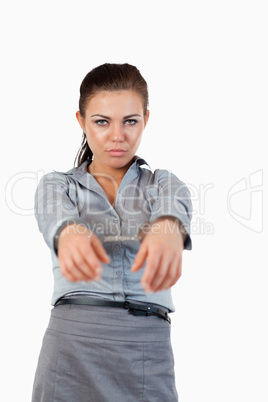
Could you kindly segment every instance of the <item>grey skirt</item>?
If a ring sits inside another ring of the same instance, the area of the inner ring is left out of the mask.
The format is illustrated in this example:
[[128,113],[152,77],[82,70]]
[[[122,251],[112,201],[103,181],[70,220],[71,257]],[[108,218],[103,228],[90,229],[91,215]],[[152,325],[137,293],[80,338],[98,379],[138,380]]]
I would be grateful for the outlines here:
[[123,309],[110,307],[92,306],[62,305],[52,309],[50,321],[43,340],[34,382],[32,402],[170,402],[177,402],[178,398],[175,383],[173,352],[170,341],[170,324],[165,320],[155,316],[133,316]]

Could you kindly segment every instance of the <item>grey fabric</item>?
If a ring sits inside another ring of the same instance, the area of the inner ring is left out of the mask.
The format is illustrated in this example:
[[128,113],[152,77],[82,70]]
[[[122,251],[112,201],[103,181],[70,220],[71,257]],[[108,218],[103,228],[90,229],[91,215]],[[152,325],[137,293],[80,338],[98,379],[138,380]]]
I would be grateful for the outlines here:
[[34,383],[32,402],[177,402],[178,398],[175,386],[174,365],[173,353],[170,341],[170,323],[158,317],[132,316],[124,309],[108,307],[65,305],[53,308],[49,325],[44,337]]

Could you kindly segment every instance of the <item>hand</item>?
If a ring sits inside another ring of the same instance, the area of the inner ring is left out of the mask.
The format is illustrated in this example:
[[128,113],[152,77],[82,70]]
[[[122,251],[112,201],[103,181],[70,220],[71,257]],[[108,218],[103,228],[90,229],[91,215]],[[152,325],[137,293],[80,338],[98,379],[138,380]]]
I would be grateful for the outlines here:
[[178,221],[171,218],[166,218],[154,222],[142,242],[131,269],[132,272],[135,272],[142,268],[146,259],[147,261],[141,283],[147,293],[151,291],[155,292],[170,288],[172,286],[177,282],[181,275],[182,267],[182,252],[184,248],[183,236],[180,230]]
[[72,224],[67,226],[61,231],[58,242],[58,256],[61,272],[68,280],[73,282],[82,281],[87,281],[100,280],[102,269],[101,263],[109,263],[109,258],[100,241],[93,233],[84,226],[79,224]]

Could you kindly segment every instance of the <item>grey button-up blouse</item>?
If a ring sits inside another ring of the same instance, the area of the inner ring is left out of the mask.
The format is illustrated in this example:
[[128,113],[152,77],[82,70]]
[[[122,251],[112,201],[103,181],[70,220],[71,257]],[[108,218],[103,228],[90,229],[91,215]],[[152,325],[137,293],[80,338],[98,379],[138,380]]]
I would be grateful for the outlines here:
[[[104,191],[92,175],[87,170],[89,162],[84,162],[80,167],[71,169],[67,173],[53,172],[43,176],[36,190],[35,203],[35,214],[39,228],[45,240],[51,251],[54,280],[54,290],[52,298],[52,304],[65,295],[83,294],[96,298],[120,301],[135,301],[153,303],[167,308],[171,311],[175,311],[170,289],[155,293],[146,294],[140,284],[144,268],[134,274],[130,270],[140,244],[136,237],[140,226],[165,216],[177,217],[183,225],[187,233],[184,245],[185,249],[191,249],[190,226],[192,207],[189,191],[185,184],[174,175],[166,170],[157,169],[153,173],[144,160],[136,156],[133,163],[126,173],[118,189],[115,205],[111,205]],[[110,264],[103,265],[102,280],[89,283],[85,282],[70,282],[61,273],[56,251],[54,245],[55,236],[59,228],[67,223],[81,223],[92,231],[101,239],[105,237],[109,240],[103,243],[105,249],[110,258]],[[134,237],[135,240],[123,241],[118,236]],[[108,241],[114,237],[114,241]]]

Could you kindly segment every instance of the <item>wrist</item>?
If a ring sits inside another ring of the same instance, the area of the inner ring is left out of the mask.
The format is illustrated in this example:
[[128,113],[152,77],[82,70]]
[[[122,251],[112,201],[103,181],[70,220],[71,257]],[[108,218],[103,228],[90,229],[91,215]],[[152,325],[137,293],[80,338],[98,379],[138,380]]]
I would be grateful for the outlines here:
[[150,232],[155,234],[159,234],[176,233],[181,235],[184,243],[187,237],[187,233],[181,221],[177,218],[173,216],[162,216],[164,217],[160,217],[149,223],[146,223],[140,227],[139,232],[139,236],[141,240]]
[[67,222],[62,223],[58,228],[54,236],[54,239],[53,244],[56,255],[58,255],[58,245],[60,237],[70,234],[84,234],[88,232],[88,229],[85,224],[78,222],[72,222],[67,221]]

